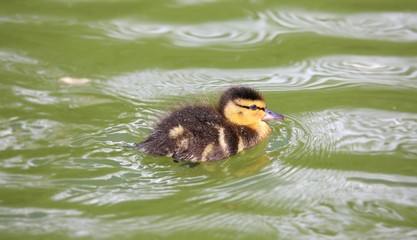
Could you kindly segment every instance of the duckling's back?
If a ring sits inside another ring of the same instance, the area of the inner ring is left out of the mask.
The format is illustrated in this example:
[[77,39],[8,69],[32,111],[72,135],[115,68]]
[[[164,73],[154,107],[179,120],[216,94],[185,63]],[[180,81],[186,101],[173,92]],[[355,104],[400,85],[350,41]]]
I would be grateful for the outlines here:
[[[156,128],[144,142],[137,144],[137,148],[141,151],[149,154],[161,156],[168,156],[180,160],[193,162],[219,160],[235,154],[244,148],[244,144],[239,134],[240,130],[234,125],[229,122],[213,107],[201,105],[195,106],[187,106],[173,112],[161,121]],[[257,134],[250,131],[243,134],[247,135]]]

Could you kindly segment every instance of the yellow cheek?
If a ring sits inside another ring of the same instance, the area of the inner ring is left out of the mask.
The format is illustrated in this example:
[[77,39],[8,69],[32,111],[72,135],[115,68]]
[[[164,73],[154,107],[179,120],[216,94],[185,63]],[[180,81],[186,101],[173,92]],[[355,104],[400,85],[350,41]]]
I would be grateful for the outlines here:
[[265,115],[265,111],[259,110],[257,110],[256,113],[256,118],[258,119],[262,119]]
[[226,106],[224,110],[224,114],[227,119],[231,122],[238,125],[244,125],[245,119],[242,109],[234,104],[233,102],[229,102]]
[[246,120],[248,122],[252,123],[262,121],[260,120],[264,117],[265,113],[264,111],[258,109],[258,110],[243,109],[242,112],[242,118],[243,116]]
[[265,112],[261,110],[253,110],[238,106],[239,105],[244,106],[248,106],[255,105],[261,108],[265,108],[265,104],[263,101],[259,100],[254,101],[252,100],[237,99],[232,102],[229,102],[226,106],[224,112],[225,117],[231,122],[236,124],[245,126],[260,122],[262,118],[265,114]]

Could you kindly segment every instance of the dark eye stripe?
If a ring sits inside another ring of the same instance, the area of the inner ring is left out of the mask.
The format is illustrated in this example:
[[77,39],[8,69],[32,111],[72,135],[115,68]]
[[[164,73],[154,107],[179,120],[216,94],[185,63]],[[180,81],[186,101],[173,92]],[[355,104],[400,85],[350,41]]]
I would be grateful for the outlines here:
[[265,108],[259,107],[255,105],[247,106],[241,105],[237,103],[234,102],[234,104],[240,107],[253,110],[257,110],[255,109],[265,111]]

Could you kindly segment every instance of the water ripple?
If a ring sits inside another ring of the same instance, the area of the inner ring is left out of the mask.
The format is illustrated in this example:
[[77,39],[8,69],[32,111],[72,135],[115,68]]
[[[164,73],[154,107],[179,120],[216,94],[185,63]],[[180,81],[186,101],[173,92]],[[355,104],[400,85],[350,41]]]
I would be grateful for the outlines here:
[[379,86],[389,86],[397,88],[407,88],[417,89],[417,83],[415,79],[417,75],[417,58],[379,57],[349,56],[338,55],[299,62],[287,67],[244,69],[208,69],[200,68],[172,70],[155,69],[129,73],[110,78],[103,87],[106,93],[111,92],[116,96],[122,96],[126,99],[132,99],[147,100],[158,97],[173,95],[196,94],[218,91],[237,83],[256,87],[261,90],[272,91],[278,91],[309,90],[350,86],[367,85],[374,87]]
[[[222,21],[191,24],[180,24],[147,22],[134,19],[115,19],[99,22],[81,22],[77,19],[39,15],[30,15],[18,14],[9,16],[5,15],[0,18],[0,23],[27,24],[42,24],[59,23],[63,25],[81,27],[86,24],[89,28],[102,30],[107,37],[125,40],[132,40],[156,37],[164,37],[170,40],[172,44],[187,47],[225,45],[231,48],[254,46],[276,41],[279,36],[284,34],[313,33],[328,36],[334,36],[342,38],[350,38],[399,42],[412,42],[417,41],[417,21],[414,12],[386,12],[376,13],[372,12],[348,14],[321,12],[315,12],[299,10],[283,9],[277,10],[270,9],[256,12],[242,18]],[[88,38],[98,33],[88,33]]]
[[2,225],[0,228],[5,233],[10,231],[10,229],[22,231],[32,231],[35,235],[56,232],[66,233],[71,236],[81,237],[91,233],[83,229],[85,227],[98,222],[98,220],[83,218],[83,212],[81,211],[71,209],[67,210],[48,208],[20,208],[0,207],[0,215],[15,219],[15,221],[3,221]]
[[[260,170],[233,180],[200,190],[199,193],[187,199],[190,203],[202,205],[220,202],[224,204],[231,204],[237,201],[248,207],[258,207],[273,208],[285,202],[285,209],[296,209],[307,203],[315,205],[320,202],[339,201],[344,205],[351,200],[357,199],[363,199],[365,194],[372,201],[382,198],[380,194],[393,194],[385,192],[387,188],[396,192],[396,201],[406,205],[412,205],[417,196],[413,194],[407,194],[410,187],[417,188],[415,176],[404,176],[379,173],[375,174],[362,172],[342,171],[338,169],[332,169],[334,158],[329,156],[342,153],[361,156],[372,155],[376,154],[380,156],[400,156],[406,159],[417,159],[417,114],[369,109],[329,109],[324,111],[290,116],[286,124],[279,129],[285,135],[273,136],[265,153],[271,161],[262,166]],[[274,148],[274,140],[285,141],[284,145]],[[372,193],[368,193],[369,183],[374,183],[379,186],[372,187]],[[262,155],[257,155],[258,160],[262,159]],[[319,187],[325,183],[326,189]],[[222,168],[226,168],[226,164],[222,164]],[[249,161],[246,155],[244,161]],[[287,159],[292,159],[290,163]],[[387,164],[396,164],[392,162]]]
[[262,44],[266,42],[275,41],[279,35],[284,34],[305,32],[337,37],[404,42],[410,42],[417,41],[417,21],[414,13],[397,13],[393,12],[353,14],[339,14],[301,11],[268,10],[257,13],[257,17],[224,21],[182,25],[178,24],[165,24],[139,21],[132,19],[117,19],[97,24],[91,24],[90,27],[102,29],[108,37],[126,40],[133,40],[148,37],[166,37],[175,45],[189,47],[195,47],[211,45],[226,45],[232,48]]
[[50,138],[48,139],[56,138],[57,134],[56,130],[63,126],[62,124],[48,119],[26,120],[21,120],[17,117],[13,117],[13,118],[1,121],[2,125],[0,129],[0,139],[2,140],[2,144],[0,146],[0,150],[11,149],[30,149],[37,148],[39,145],[38,141],[40,140]]
[[161,174],[161,172],[151,172],[142,170],[140,171],[122,171],[94,178],[67,180],[62,179],[54,182],[54,184],[61,184],[65,186],[69,184],[75,184],[77,187],[68,188],[61,192],[56,194],[52,198],[52,200],[57,201],[79,202],[90,205],[105,205],[138,200],[145,200],[156,199],[166,197],[178,192],[174,187],[177,182],[169,176],[157,177],[153,176],[156,175]]
[[331,143],[333,146],[325,150],[331,152],[343,152],[353,154],[378,154],[401,155],[407,158],[417,158],[417,114],[400,112],[375,110],[376,109],[330,109],[323,112],[318,112],[311,116],[307,117],[308,121],[314,122],[315,124],[310,124],[309,135],[316,136],[315,141],[310,142],[310,148],[315,149],[321,149],[323,144]]
[[331,155],[341,153],[361,155],[400,156],[407,159],[417,159],[417,114],[411,113],[358,108],[360,109],[328,109],[323,111],[303,113],[293,116],[289,115],[289,119],[286,123],[284,129],[289,132],[287,141],[288,143],[282,150],[276,149],[270,153],[277,155],[275,151],[279,151],[279,159],[284,159],[289,158],[294,159],[291,164],[296,164],[300,167],[305,167],[311,165],[310,161],[331,159]]
[[3,67],[7,69],[8,68],[8,64],[28,64],[33,65],[38,63],[39,61],[37,60],[24,55],[9,51],[3,51],[0,51],[0,61],[4,64]]
[[59,102],[59,99],[55,97],[50,96],[50,92],[48,91],[40,90],[26,89],[28,88],[19,87],[15,86],[14,88],[13,86],[13,92],[14,92],[16,96],[22,97],[27,101],[37,104],[46,104],[50,105],[55,104]]
[[260,14],[261,18],[273,20],[277,25],[289,30],[301,32],[313,32],[318,34],[350,38],[369,39],[375,39],[389,41],[402,41],[406,42],[417,41],[417,20],[414,13],[398,13],[394,12],[376,13],[342,14],[296,11],[269,11]]

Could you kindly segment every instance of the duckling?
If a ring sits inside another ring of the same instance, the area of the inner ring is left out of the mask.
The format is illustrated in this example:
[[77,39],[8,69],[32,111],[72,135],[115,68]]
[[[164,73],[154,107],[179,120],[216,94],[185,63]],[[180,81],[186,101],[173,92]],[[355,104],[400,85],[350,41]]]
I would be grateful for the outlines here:
[[184,106],[173,111],[160,121],[154,130],[145,141],[136,144],[136,148],[140,151],[152,155],[173,157],[176,161],[181,160],[187,162],[201,162],[218,160],[223,159],[238,153],[259,143],[264,140],[270,134],[271,129],[265,120],[283,120],[284,116],[267,109],[265,101],[261,94],[257,91],[248,87],[239,86],[229,88],[221,94],[217,107],[202,104]]

